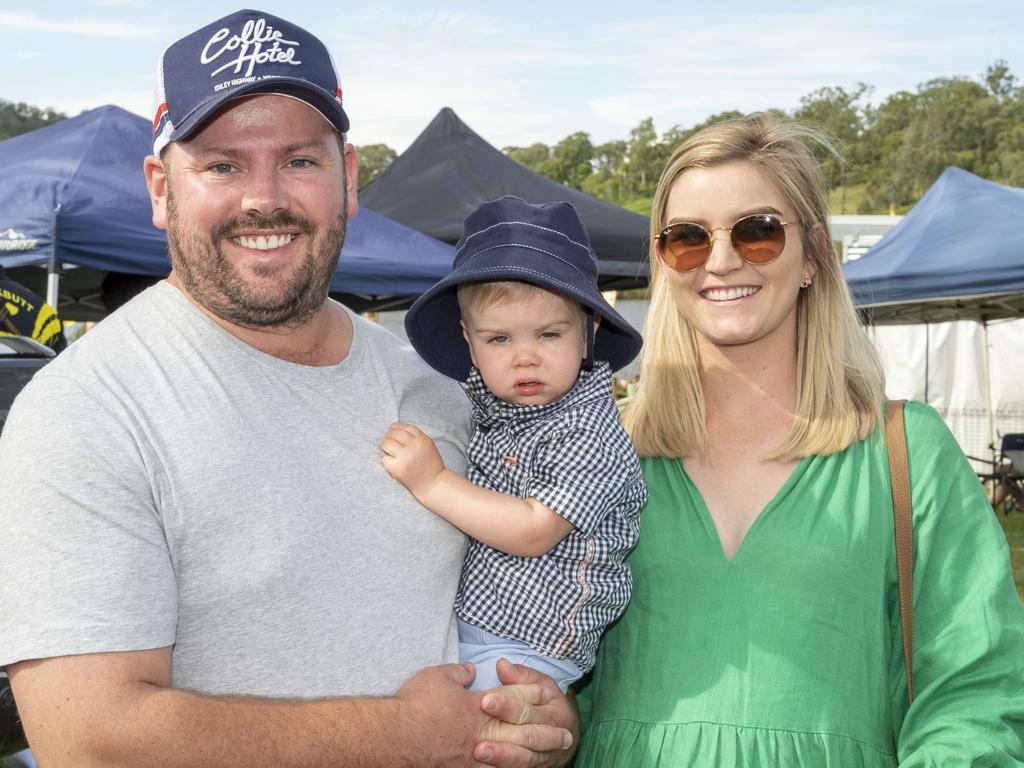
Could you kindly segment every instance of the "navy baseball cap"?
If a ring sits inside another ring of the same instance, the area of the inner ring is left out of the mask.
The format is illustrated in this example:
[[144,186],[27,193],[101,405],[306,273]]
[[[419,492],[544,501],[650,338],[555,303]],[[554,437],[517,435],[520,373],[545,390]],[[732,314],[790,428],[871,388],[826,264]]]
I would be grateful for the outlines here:
[[170,142],[188,138],[226,102],[244,95],[270,93],[295,98],[314,108],[340,133],[348,132],[349,120],[342,106],[342,92],[337,72],[327,47],[311,33],[277,16],[254,10],[239,10],[170,44],[159,61],[153,125],[155,155]]
[[506,196],[497,200],[483,203],[465,218],[463,235],[457,244],[452,271],[414,302],[406,314],[405,327],[410,342],[427,363],[450,378],[463,381],[469,377],[472,363],[460,324],[461,315],[457,295],[458,286],[465,283],[511,280],[530,283],[575,301],[584,308],[601,316],[601,321],[594,337],[591,356],[588,342],[588,358],[606,361],[617,371],[635,358],[642,346],[642,335],[608,304],[598,288],[598,265],[585,228],[573,206],[566,202],[531,204],[517,197]]

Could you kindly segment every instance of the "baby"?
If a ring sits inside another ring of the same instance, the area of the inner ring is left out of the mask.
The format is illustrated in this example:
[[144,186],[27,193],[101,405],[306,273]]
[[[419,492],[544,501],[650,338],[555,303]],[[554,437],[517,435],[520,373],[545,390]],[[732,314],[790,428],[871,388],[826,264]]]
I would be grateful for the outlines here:
[[456,601],[462,661],[473,661],[478,672],[472,688],[482,690],[500,685],[494,667],[500,657],[535,668],[553,677],[563,690],[593,666],[601,633],[627,607],[632,579],[624,558],[636,542],[646,490],[635,450],[622,428],[612,395],[611,372],[635,358],[642,338],[603,298],[597,287],[597,264],[581,221],[569,203],[529,204],[518,198],[508,197],[482,204],[466,218],[451,273],[416,301],[405,318],[408,337],[424,360],[446,375],[463,382],[473,406],[474,433],[468,449],[468,480],[446,468],[432,440],[412,424],[394,423],[381,445],[384,467],[426,507],[471,536]]

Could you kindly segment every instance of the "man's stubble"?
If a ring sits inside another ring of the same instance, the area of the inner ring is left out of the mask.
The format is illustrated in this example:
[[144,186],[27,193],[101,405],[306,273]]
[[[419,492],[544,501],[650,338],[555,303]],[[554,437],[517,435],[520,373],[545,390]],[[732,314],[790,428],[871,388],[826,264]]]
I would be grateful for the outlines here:
[[[207,236],[181,219],[168,173],[167,182],[167,231],[168,249],[172,267],[188,294],[198,303],[222,319],[238,326],[257,329],[300,327],[309,321],[324,304],[346,234],[348,193],[343,181],[343,198],[341,212],[333,225],[321,232],[318,243],[316,226],[307,219],[282,211],[269,216],[251,214],[222,221]],[[224,256],[220,245],[223,239],[245,230],[295,228],[310,239],[309,248],[282,291],[273,296],[258,296],[248,287],[242,275]]]

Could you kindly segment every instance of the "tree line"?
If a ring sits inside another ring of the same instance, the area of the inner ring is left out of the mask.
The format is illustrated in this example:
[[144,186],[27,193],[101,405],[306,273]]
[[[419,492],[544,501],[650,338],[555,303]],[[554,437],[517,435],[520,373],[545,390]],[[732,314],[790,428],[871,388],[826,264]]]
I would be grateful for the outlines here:
[[[1024,92],[1005,61],[997,60],[977,79],[960,76],[933,79],[918,86],[914,91],[898,91],[876,104],[872,102],[872,87],[862,83],[853,88],[823,87],[801,98],[795,111],[774,110],[821,128],[833,138],[839,156],[820,151],[820,159],[834,192],[833,211],[839,213],[903,213],[923,195],[947,166],[955,165],[987,179],[1014,186],[1024,186]],[[711,116],[699,124],[685,128],[676,124],[659,136],[651,118],[644,119],[623,139],[593,145],[587,132],[575,132],[553,146],[538,143],[525,147],[505,147],[505,153],[533,170],[569,186],[625,206],[646,212],[661,170],[676,146],[695,132],[719,120],[740,116],[740,112],[730,111]]]
[[41,108],[21,102],[10,102],[0,99],[0,141],[44,126],[65,119],[68,115],[51,109]]
[[[833,190],[834,213],[904,213],[917,201],[947,167],[953,164],[987,179],[1014,186],[1024,186],[1024,92],[1005,61],[997,60],[978,78],[959,76],[931,79],[912,90],[899,91],[874,104],[872,87],[862,83],[852,88],[824,87],[802,97],[795,110],[773,110],[819,127],[832,137],[838,155],[823,151],[818,154]],[[504,147],[505,154],[534,171],[562,184],[646,214],[661,171],[676,145],[713,122],[740,116],[741,112],[727,110],[690,127],[675,125],[659,135],[652,118],[644,119],[624,138],[595,145],[586,131],[574,132],[557,143]],[[368,182],[394,159],[396,153],[383,143],[360,148],[362,184]]]
[[[872,87],[862,83],[852,88],[833,86],[820,88],[802,97],[794,111],[774,110],[823,128],[834,140],[839,156],[823,152],[820,158],[833,189],[834,213],[879,213],[906,212],[951,164],[988,179],[1014,186],[1024,186],[1024,91],[1004,60],[997,60],[979,77],[956,76],[931,79],[912,90],[899,91],[874,104]],[[676,125],[659,134],[651,117],[640,121],[626,138],[595,145],[586,131],[575,132],[554,145],[535,143],[525,147],[504,147],[505,154],[534,171],[563,184],[623,206],[646,213],[661,170],[674,148],[693,133],[719,120],[741,115],[727,110],[690,127]],[[59,112],[0,100],[0,140],[66,117]],[[358,146],[361,164],[360,183],[367,184],[396,158],[396,151],[380,143]]]

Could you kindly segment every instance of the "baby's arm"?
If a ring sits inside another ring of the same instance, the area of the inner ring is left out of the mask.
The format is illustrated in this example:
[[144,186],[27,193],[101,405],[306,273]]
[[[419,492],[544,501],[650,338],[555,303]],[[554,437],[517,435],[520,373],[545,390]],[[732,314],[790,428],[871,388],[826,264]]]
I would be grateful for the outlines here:
[[477,486],[446,467],[432,439],[414,426],[399,422],[392,425],[380,446],[384,453],[383,462],[385,469],[414,495],[420,503],[467,534],[491,547],[515,556],[542,556],[566,537],[575,528],[571,523],[533,498],[522,499]]

